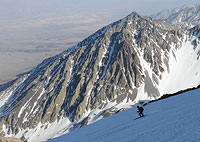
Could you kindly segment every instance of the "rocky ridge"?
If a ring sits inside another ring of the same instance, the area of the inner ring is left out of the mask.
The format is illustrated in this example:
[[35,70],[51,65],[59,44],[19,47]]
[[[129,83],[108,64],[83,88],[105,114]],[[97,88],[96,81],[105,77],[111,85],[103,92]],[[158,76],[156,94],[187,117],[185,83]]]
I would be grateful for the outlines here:
[[192,28],[192,27],[197,25],[200,24],[200,5],[185,5],[180,8],[176,8],[172,10],[167,9],[151,16],[151,17],[155,19],[159,19],[164,20],[168,22],[178,26],[181,27],[188,28]]

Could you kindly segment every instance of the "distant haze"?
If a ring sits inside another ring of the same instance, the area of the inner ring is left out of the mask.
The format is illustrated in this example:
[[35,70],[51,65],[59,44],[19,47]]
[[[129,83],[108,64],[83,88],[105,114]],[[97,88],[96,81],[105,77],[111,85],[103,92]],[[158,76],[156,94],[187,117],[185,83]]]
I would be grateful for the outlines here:
[[74,45],[102,27],[110,23],[126,16],[133,11],[135,11],[143,15],[150,15],[165,9],[170,9],[187,4],[193,4],[197,3],[197,0],[103,0],[99,1],[95,0],[22,0],[1,0],[0,3],[0,84],[4,83],[15,78],[15,75],[28,71],[34,67],[47,57],[53,56]]
[[154,13],[164,9],[179,7],[186,4],[198,4],[197,0],[103,0],[99,1],[95,0],[72,0],[74,1],[68,0],[1,0],[0,3],[0,20],[5,19],[9,20],[14,19],[12,20],[19,19],[26,19],[42,17],[51,16],[59,16],[68,14],[73,15],[73,14],[78,12],[83,13],[92,12],[94,15],[96,12],[103,11],[108,11],[112,13],[113,13],[114,10],[118,10],[117,14],[118,13],[122,13],[120,14],[125,15],[133,11],[136,11],[141,14],[146,15],[154,14]]

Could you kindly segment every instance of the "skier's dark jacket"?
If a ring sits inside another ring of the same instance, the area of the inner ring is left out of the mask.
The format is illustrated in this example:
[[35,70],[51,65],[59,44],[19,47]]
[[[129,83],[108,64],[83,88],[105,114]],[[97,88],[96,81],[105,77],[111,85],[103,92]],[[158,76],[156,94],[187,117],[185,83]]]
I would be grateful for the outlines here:
[[144,110],[144,108],[142,107],[138,107],[138,111],[141,112],[145,111]]

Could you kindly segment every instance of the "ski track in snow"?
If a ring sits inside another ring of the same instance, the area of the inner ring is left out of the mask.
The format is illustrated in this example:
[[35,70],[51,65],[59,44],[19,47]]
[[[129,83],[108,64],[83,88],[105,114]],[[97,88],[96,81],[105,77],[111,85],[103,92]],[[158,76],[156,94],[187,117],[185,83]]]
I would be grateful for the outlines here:
[[143,108],[145,108],[144,114],[147,115],[141,119],[133,120],[138,117],[136,111],[136,107],[122,112],[107,118],[101,120],[97,122],[76,130],[70,133],[54,139],[48,140],[48,142],[91,142],[89,141],[102,142],[156,142],[200,142],[200,114],[199,110],[200,106],[199,99],[200,101],[200,89],[190,91],[183,94],[149,104]]

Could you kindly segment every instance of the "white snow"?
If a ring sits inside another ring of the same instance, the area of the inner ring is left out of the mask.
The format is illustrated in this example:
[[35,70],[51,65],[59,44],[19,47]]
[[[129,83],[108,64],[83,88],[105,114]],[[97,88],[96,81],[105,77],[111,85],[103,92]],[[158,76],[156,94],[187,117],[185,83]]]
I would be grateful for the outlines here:
[[107,49],[109,46],[110,42],[109,41],[108,45],[105,46],[105,43],[104,46],[104,52],[99,63],[99,70],[102,66],[102,61],[108,51]]
[[166,38],[166,35],[165,33],[162,37],[165,41]]
[[44,87],[42,90],[42,91],[38,97],[37,100],[39,100],[46,91]]
[[9,90],[8,92],[10,93],[5,93],[5,95],[0,96],[0,113],[3,109],[3,105],[7,102],[8,102],[8,100],[13,93],[13,91]]
[[86,105],[88,105],[89,98],[91,94],[93,87],[94,86],[92,86],[87,95]]
[[136,97],[135,102],[138,102],[146,100],[153,100],[148,96],[147,91],[146,93],[144,88],[145,86],[143,83],[140,87],[139,89],[138,87],[138,95]]
[[110,54],[109,52],[109,57],[107,63],[104,68],[103,72],[103,76],[102,74],[101,76],[97,83],[99,83],[106,74],[107,68],[109,67],[111,60],[112,55],[114,51],[114,47],[117,41],[114,41],[113,45],[109,48],[111,48]]
[[[2,115],[2,110],[3,112],[4,106],[5,104],[9,103],[10,99],[14,97],[13,96],[16,90],[18,86],[16,85],[17,86],[13,86],[16,88],[6,90],[1,93],[3,95],[0,95],[0,115]],[[23,87],[23,82],[28,78],[26,77],[25,77],[21,79],[19,83],[20,85],[21,83]],[[19,88],[17,89],[19,89],[23,88],[21,87]],[[15,91],[13,91],[14,89]]]
[[22,116],[21,115],[24,111],[29,105],[29,103],[33,96],[21,107],[21,108],[18,114],[18,118]]
[[198,54],[198,53],[200,50],[200,45],[197,46],[195,50],[193,45],[191,45],[191,41],[186,41],[188,42],[183,42],[183,45],[179,48],[176,50],[174,50],[175,56],[175,58],[171,50],[171,53],[170,51],[169,65],[170,71],[168,72],[163,73],[162,78],[159,83],[159,89],[162,95],[163,94],[170,93],[174,93],[181,90],[186,90],[184,89],[195,87],[199,85],[200,83],[200,61],[198,58],[197,60]]
[[[25,138],[26,137],[29,137],[28,142],[37,142],[46,141],[50,138],[56,137],[57,136],[61,136],[59,135],[67,133],[70,131],[67,129],[71,128],[72,124],[69,120],[70,119],[65,118],[61,118],[60,121],[57,121],[50,124],[51,123],[47,123],[43,124],[41,122],[33,129],[26,129],[20,130],[18,134],[17,135],[11,134],[6,136],[8,137],[12,137],[21,138],[24,133]],[[3,127],[4,132],[5,132],[9,129],[4,126]]]
[[193,142],[200,142],[200,120],[199,122],[200,115],[199,111],[200,105],[199,101],[200,99],[200,88],[186,93],[163,100],[152,103],[144,107],[145,109],[144,113],[146,116],[140,119],[133,120],[138,117],[136,111],[136,107],[119,113],[110,117],[101,120],[97,122],[92,124],[76,130],[70,133],[54,139],[48,140],[48,142],[94,142],[156,142]]
[[115,108],[117,108],[117,110],[130,108],[134,105],[132,104],[135,104],[135,100],[133,101],[128,99],[128,97],[126,97],[123,101],[123,102],[116,105]]
[[131,25],[133,23],[132,20],[128,22],[128,25]]

